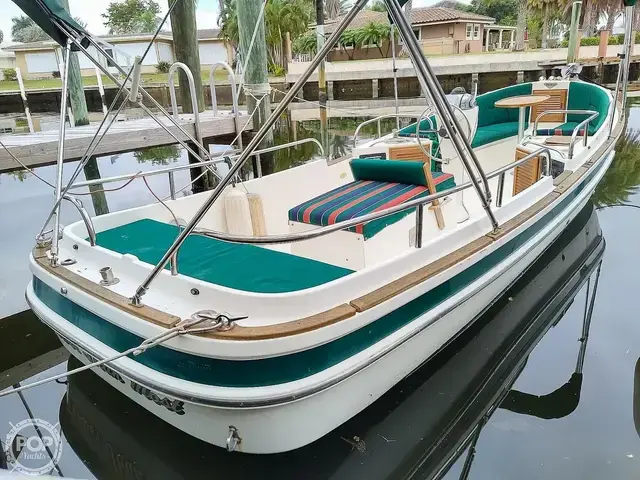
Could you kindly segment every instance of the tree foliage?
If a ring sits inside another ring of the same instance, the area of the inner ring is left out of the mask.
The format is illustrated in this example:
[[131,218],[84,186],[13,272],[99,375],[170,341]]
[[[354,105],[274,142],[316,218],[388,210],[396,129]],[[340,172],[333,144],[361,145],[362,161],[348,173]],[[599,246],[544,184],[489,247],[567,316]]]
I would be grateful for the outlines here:
[[368,49],[370,46],[375,45],[378,49],[381,55],[384,56],[385,54],[382,49],[382,44],[390,38],[390,26],[386,24],[371,22],[366,25],[356,30],[357,40],[358,44]]
[[640,184],[640,130],[631,130],[624,133],[618,141],[615,148],[615,156],[613,162],[596,188],[592,200],[596,206],[605,206],[614,204],[627,202],[630,196],[638,192]]
[[367,8],[370,10],[380,12],[386,12],[387,10],[385,5],[383,1],[381,0],[374,0]]
[[[379,50],[382,56],[388,55],[390,46],[388,41],[390,37],[390,25],[375,22],[372,22],[360,28],[348,29],[343,32],[338,42],[338,47],[344,51],[349,59],[353,59],[355,49],[360,47],[368,49],[374,46]],[[298,53],[306,53],[315,54],[317,50],[315,34],[310,33],[305,35],[300,36],[294,44],[294,51]],[[386,51],[382,48],[386,43]]]
[[106,13],[101,15],[104,19],[103,23],[109,30],[109,34],[131,34],[150,33],[154,32],[159,24],[160,18],[158,17],[160,10],[158,3],[153,0],[126,0],[123,2],[111,2],[108,7]]
[[[299,37],[308,34],[308,26],[313,20],[313,3],[309,0],[269,0],[265,8],[264,20],[265,24],[265,38],[269,55],[269,61],[272,71],[279,70],[275,67],[284,67],[284,48],[285,36],[288,31],[294,45]],[[239,44],[239,35],[237,13],[235,0],[224,0],[218,22],[221,29],[221,36],[230,42],[236,49]]]
[[496,19],[496,23],[500,25],[515,25],[517,20],[518,0],[472,0],[469,11],[481,15],[492,17]]
[[11,27],[12,40],[15,42],[28,43],[46,40],[50,37],[29,17],[24,15],[22,16],[12,18],[12,29]]

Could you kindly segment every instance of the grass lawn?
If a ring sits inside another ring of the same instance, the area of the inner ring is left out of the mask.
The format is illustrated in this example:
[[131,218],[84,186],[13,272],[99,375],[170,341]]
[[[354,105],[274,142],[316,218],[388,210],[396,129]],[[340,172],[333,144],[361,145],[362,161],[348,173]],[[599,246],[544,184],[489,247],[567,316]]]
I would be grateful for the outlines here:
[[[24,82],[26,90],[39,89],[46,89],[61,88],[61,79],[51,78],[50,79],[26,80]],[[143,85],[162,84],[167,84],[168,80],[168,74],[158,73],[152,74],[142,74]],[[19,90],[18,81],[0,81],[0,91],[4,91]],[[84,86],[93,86],[97,85],[97,77],[93,76],[82,77]],[[215,72],[214,77],[216,81],[227,81],[227,72],[219,69]],[[203,83],[208,85],[209,81],[209,71],[202,71],[202,77]],[[103,85],[113,85],[113,82],[106,77],[102,75]],[[173,83],[177,84],[178,80],[177,74]]]

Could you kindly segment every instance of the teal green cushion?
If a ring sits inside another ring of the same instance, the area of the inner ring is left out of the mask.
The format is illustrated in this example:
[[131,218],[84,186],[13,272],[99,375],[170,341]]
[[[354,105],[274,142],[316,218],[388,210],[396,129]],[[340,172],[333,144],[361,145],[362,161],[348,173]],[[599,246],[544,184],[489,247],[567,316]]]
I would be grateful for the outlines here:
[[472,144],[474,148],[506,138],[517,135],[518,131],[518,121],[513,122],[501,123],[493,125],[490,125],[478,128],[474,137]]
[[[610,104],[610,100],[606,92],[595,85],[583,82],[570,82],[568,96],[567,109],[572,110],[593,110],[599,113],[598,117],[590,123],[590,127],[593,126],[595,132],[601,127],[606,118]],[[588,118],[588,115],[574,114],[567,114],[567,122],[572,122],[579,123]]]
[[424,170],[424,162],[418,160],[414,161],[360,158],[351,160],[350,165],[353,174],[354,180],[364,180],[405,184],[427,186],[426,176]]
[[[189,235],[178,252],[178,267],[179,273],[199,280],[234,289],[260,293],[280,293],[296,291],[324,284],[353,273],[353,271],[321,262],[248,244],[234,244],[198,235]],[[97,233],[97,244],[102,247],[123,254],[132,254],[142,261],[153,265],[157,264],[179,233],[177,227],[149,219],[145,219]],[[183,294],[188,295],[188,289]]]
[[[499,123],[517,122],[519,117],[519,108],[499,108],[495,107],[495,102],[502,99],[515,96],[532,94],[532,83],[524,83],[507,87],[483,94],[476,97],[477,104],[479,108],[478,115],[478,128]],[[527,108],[526,118],[528,122],[529,112],[529,108]]]

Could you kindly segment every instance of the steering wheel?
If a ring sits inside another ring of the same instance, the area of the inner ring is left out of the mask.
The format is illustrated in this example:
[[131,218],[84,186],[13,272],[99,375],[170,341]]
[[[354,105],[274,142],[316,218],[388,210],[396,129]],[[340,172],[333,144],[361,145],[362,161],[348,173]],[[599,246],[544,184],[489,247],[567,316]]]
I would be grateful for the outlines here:
[[[420,128],[421,122],[425,119],[429,122],[430,130],[442,136],[439,130],[434,130],[434,126],[429,116],[434,115],[433,111],[434,111],[433,107],[429,106],[421,114],[416,125],[416,137],[419,147],[429,160],[434,160],[433,156],[425,147],[422,143],[420,133]],[[467,129],[466,136],[467,140],[471,142],[474,133],[468,118],[467,118],[462,109],[455,105],[451,104],[450,105],[453,109],[460,112],[465,121]]]

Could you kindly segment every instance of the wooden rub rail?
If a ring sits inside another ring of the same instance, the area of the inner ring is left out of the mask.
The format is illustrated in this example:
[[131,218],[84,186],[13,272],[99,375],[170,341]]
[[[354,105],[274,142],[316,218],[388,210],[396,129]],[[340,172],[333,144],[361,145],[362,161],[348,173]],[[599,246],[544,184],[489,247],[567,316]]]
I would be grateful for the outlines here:
[[[574,172],[566,171],[554,180],[555,189],[536,203],[515,217],[501,225],[500,229],[479,238],[439,259],[350,302],[336,306],[327,311],[293,321],[258,327],[246,327],[238,325],[226,332],[210,332],[202,335],[208,338],[223,340],[263,340],[300,334],[328,326],[353,317],[358,313],[371,309],[400,294],[430,279],[456,264],[488,247],[493,243],[519,227],[559,199],[566,191],[588,172],[595,162],[591,160]],[[130,305],[128,298],[92,282],[64,267],[52,268],[49,264],[45,250],[36,248],[33,252],[34,257],[39,265],[48,272],[113,306],[144,320],[169,329],[181,320],[180,318],[147,306],[137,307]],[[622,131],[623,125],[620,121],[609,139],[593,154],[594,158],[601,158],[610,150]]]

